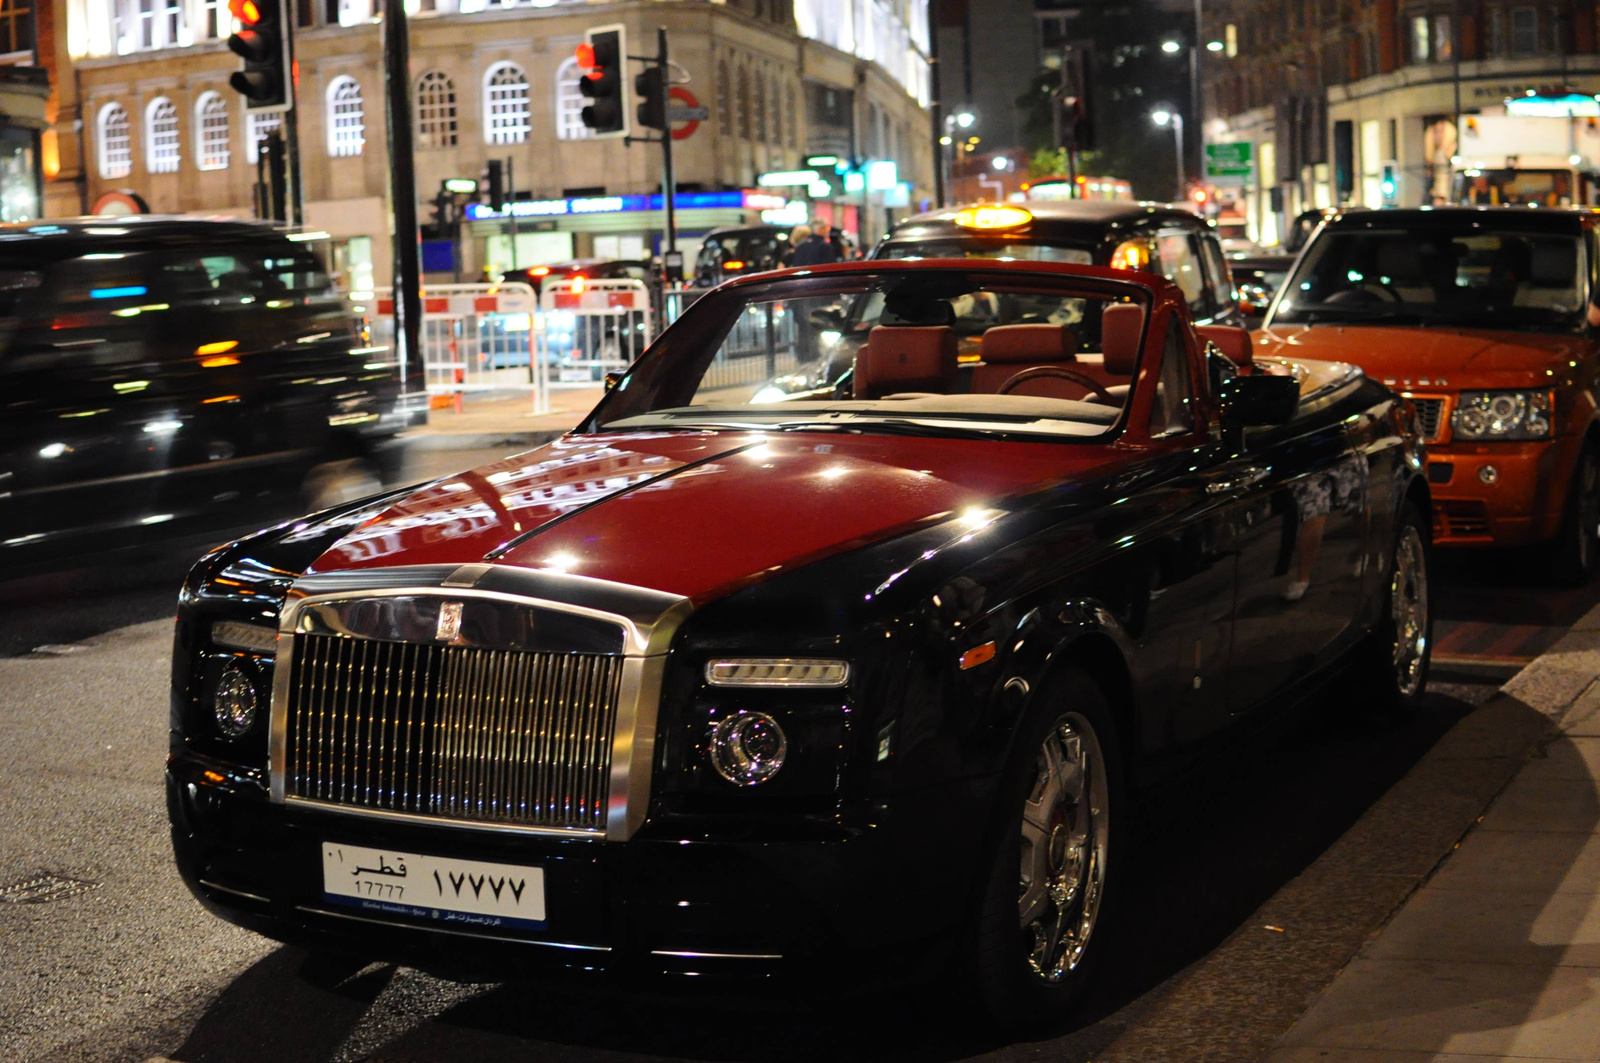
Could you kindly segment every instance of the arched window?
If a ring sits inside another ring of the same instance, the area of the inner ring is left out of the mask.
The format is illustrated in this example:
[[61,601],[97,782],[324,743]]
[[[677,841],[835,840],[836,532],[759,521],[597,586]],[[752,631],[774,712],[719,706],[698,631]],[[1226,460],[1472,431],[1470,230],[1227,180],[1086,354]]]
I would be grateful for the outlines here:
[[731,91],[728,65],[726,59],[718,62],[715,89],[715,110],[717,118],[719,135],[731,137],[733,130],[733,117],[731,105]]
[[177,108],[169,98],[157,96],[146,108],[146,150],[147,168],[150,173],[169,173],[178,171],[180,160],[179,125]]
[[246,111],[246,122],[245,156],[248,163],[253,166],[257,163],[259,155],[259,142],[270,132],[281,128],[281,115],[276,113],[266,114]]
[[119,103],[108,103],[101,109],[98,120],[99,171],[102,178],[111,179],[127,177],[132,168],[130,119],[127,112]]
[[759,143],[767,141],[767,127],[768,127],[766,82],[765,75],[758,69],[754,75],[754,93],[750,107],[753,119],[752,124],[753,139]]
[[438,148],[451,147],[457,145],[457,119],[455,89],[452,79],[442,71],[427,71],[419,80],[416,93],[418,130],[417,146],[421,148]]
[[518,144],[526,142],[530,129],[530,87],[524,70],[515,63],[501,62],[490,67],[484,78],[484,133],[486,143],[493,145]]
[[735,104],[737,115],[737,124],[738,136],[742,139],[749,139],[751,132],[751,94],[748,67],[740,66],[736,76]]
[[364,110],[359,83],[350,76],[340,76],[333,79],[327,90],[328,149],[331,156],[344,157],[361,155],[364,147]]
[[559,66],[556,76],[556,119],[558,140],[574,140],[587,139],[592,132],[582,121],[581,112],[587,101],[579,89],[580,72],[575,57],[569,57]]
[[230,156],[228,107],[221,95],[215,91],[207,91],[198,98],[195,110],[195,127],[198,137],[198,165],[201,170],[217,170],[227,168]]

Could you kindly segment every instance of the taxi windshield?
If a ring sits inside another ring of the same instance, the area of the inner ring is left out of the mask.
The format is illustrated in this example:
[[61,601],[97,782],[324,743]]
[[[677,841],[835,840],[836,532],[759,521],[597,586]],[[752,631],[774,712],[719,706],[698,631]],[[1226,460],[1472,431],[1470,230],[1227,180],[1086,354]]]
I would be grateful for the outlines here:
[[1585,251],[1577,235],[1522,231],[1476,220],[1451,227],[1438,224],[1324,231],[1308,248],[1284,288],[1271,317],[1272,324],[1363,323],[1469,326],[1506,329],[1531,328],[1569,329],[1579,327],[1586,302],[1588,265]]
[[[941,269],[785,280],[712,293],[693,305],[609,393],[592,418],[591,430],[746,428],[866,431],[912,434],[1035,434],[1073,438],[1103,437],[1119,423],[1131,389],[1147,310],[1147,290],[1134,285],[1064,276]],[[812,368],[840,361],[851,371],[809,387]]]

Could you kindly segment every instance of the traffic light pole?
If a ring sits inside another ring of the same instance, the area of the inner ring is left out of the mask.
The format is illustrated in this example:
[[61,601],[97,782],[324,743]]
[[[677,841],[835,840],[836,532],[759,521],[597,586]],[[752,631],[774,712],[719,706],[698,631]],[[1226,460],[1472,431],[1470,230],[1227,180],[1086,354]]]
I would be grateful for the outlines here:
[[289,59],[289,99],[292,106],[284,113],[283,122],[287,154],[287,179],[289,195],[290,224],[297,227],[304,226],[304,205],[298,124],[298,84],[294,37],[294,18],[289,4],[285,3],[285,12],[283,22]]
[[382,24],[386,111],[386,128],[390,162],[390,192],[394,213],[394,284],[395,334],[403,394],[426,389],[426,377],[420,349],[421,316],[419,243],[412,121],[409,98],[409,55],[407,18],[403,0],[384,0]]
[[676,252],[675,187],[671,121],[666,117],[670,101],[668,37],[666,27],[658,27],[658,65],[661,72],[657,87],[659,94],[659,112],[663,120],[661,139],[663,159],[663,185],[665,216],[665,252]]
[[938,47],[938,0],[929,0],[927,12],[927,27],[929,42],[928,65],[929,69],[930,99],[928,106],[931,124],[934,159],[933,173],[934,177],[935,205],[942,209],[946,204],[946,191],[944,167],[944,145],[941,140],[946,134],[940,88],[941,78]]

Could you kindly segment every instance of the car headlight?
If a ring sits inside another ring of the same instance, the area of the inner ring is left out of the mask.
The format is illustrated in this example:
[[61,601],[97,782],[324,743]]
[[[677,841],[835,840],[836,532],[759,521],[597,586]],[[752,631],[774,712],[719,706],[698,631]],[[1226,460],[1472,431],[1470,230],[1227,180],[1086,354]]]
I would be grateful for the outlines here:
[[213,698],[213,709],[216,725],[222,734],[230,738],[240,738],[249,733],[255,724],[259,706],[259,698],[249,676],[238,664],[229,664],[223,671],[218,681]]
[[740,711],[713,724],[709,753],[714,768],[727,781],[740,786],[754,786],[771,779],[783,766],[788,748],[787,737],[775,719],[765,713]]
[[1466,440],[1525,440],[1549,438],[1552,434],[1551,393],[1547,391],[1467,391],[1461,393],[1452,417],[1454,438]]

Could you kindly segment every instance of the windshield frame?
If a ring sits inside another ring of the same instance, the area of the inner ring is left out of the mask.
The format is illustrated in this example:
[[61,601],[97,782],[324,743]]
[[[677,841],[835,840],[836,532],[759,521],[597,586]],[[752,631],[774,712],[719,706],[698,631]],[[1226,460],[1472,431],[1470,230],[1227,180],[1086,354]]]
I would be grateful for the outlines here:
[[[721,430],[800,431],[806,428],[777,412],[768,412],[771,422],[735,425],[724,407],[709,407],[700,424],[673,425],[668,417],[660,425],[607,427],[614,422],[637,419],[650,411],[622,410],[629,383],[648,387],[644,376],[679,346],[706,343],[717,348],[726,329],[716,327],[718,321],[732,324],[749,304],[765,300],[798,299],[821,295],[846,294],[907,270],[903,267],[877,270],[859,268],[736,283],[712,290],[685,311],[616,381],[574,432],[596,434],[648,431],[705,431],[704,422],[720,422]],[[1022,290],[1034,287],[1051,296],[1070,286],[1085,297],[1138,303],[1144,310],[1138,357],[1129,380],[1129,393],[1115,420],[1095,435],[1079,436],[1030,430],[1021,425],[1012,431],[992,429],[993,417],[983,419],[986,427],[979,428],[979,418],[918,410],[919,419],[939,422],[944,432],[1041,443],[1108,443],[1122,437],[1138,399],[1152,323],[1163,302],[1162,294],[1150,285],[1131,280],[1079,273],[1086,267],[1047,263],[1055,269],[965,268],[964,260],[921,260],[944,273],[965,275],[983,284],[985,278]],[[821,414],[815,418],[815,431],[854,429],[871,434],[875,423],[905,422],[909,411],[838,411],[858,414],[847,423]],[[941,428],[929,426],[927,437],[941,435]],[[896,428],[885,427],[884,434],[906,434]],[[663,412],[686,407],[662,407]]]
[[[1358,225],[1339,226],[1325,222],[1301,250],[1290,271],[1276,291],[1261,326],[1265,330],[1278,326],[1308,328],[1329,325],[1417,328],[1447,328],[1505,332],[1538,331],[1564,334],[1581,332],[1585,326],[1586,308],[1593,292],[1596,263],[1584,228],[1566,231],[1545,227],[1519,226],[1509,217],[1490,225],[1477,219],[1450,224],[1439,218],[1425,221],[1363,218]],[[1388,302],[1367,306],[1351,306],[1347,315],[1323,303],[1297,309],[1301,315],[1329,312],[1326,318],[1309,320],[1283,319],[1283,304],[1295,292],[1312,265],[1319,261],[1318,246],[1328,240],[1391,234],[1412,239],[1483,236],[1538,238],[1567,237],[1575,242],[1579,260],[1577,274],[1585,288],[1580,294],[1579,307],[1556,321],[1545,323],[1512,319],[1500,323],[1463,318],[1460,309],[1437,314],[1428,312],[1436,304]]]

